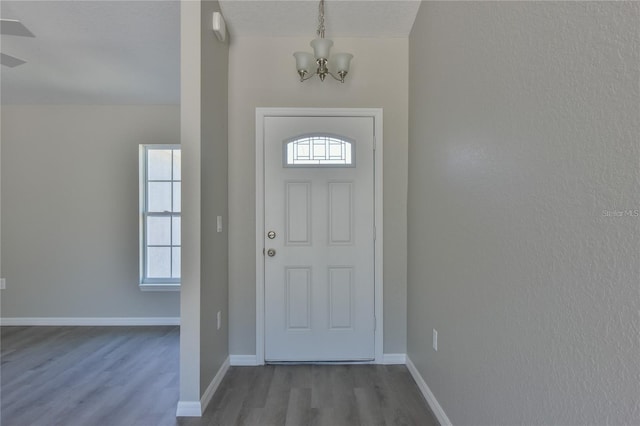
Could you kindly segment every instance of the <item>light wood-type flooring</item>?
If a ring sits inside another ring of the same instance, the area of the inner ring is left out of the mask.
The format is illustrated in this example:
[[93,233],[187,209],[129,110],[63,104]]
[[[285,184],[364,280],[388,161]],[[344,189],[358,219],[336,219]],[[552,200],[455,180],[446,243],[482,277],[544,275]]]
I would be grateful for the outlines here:
[[359,365],[271,365],[256,367],[231,367],[203,416],[199,418],[175,418],[178,397],[179,327],[1,327],[0,414],[3,426],[42,425],[120,426],[281,425],[364,425],[397,425],[436,426],[436,421],[405,366]]

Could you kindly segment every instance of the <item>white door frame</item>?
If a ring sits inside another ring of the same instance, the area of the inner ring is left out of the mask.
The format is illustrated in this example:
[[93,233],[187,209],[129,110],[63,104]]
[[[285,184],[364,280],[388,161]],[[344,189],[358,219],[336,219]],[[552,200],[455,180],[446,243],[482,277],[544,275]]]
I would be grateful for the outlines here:
[[374,243],[374,249],[375,335],[375,358],[374,363],[379,364],[383,362],[383,187],[383,108],[256,108],[256,363],[262,366],[265,362],[265,297],[264,293],[265,277],[264,234],[265,236],[264,211],[264,121],[266,117],[372,117],[374,121],[374,223],[375,228]]

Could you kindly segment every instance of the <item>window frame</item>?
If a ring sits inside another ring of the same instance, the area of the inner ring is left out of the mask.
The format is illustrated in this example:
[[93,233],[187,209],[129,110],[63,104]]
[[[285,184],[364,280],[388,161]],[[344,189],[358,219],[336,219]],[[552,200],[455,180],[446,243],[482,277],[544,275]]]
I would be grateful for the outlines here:
[[[356,142],[354,139],[331,133],[307,133],[283,140],[282,157],[282,163],[285,168],[356,168]],[[332,140],[336,140],[349,146],[351,161],[350,163],[311,163],[313,162],[296,164],[288,162],[288,149],[289,145],[299,143],[306,139],[313,139],[315,138],[322,138]]]
[[[177,216],[181,218],[181,208],[179,212],[157,212],[149,213],[147,204],[148,200],[148,153],[152,150],[181,150],[181,144],[140,144],[139,147],[139,289],[143,291],[179,291],[181,286],[181,278],[150,278],[146,276],[146,265],[148,244],[147,243],[147,222],[146,218],[150,216],[172,218]],[[179,180],[181,185],[182,179]]]

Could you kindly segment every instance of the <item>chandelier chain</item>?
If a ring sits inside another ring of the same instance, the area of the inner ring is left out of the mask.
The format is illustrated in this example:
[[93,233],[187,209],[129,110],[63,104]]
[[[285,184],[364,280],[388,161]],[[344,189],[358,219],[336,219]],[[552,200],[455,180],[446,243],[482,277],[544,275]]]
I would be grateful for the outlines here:
[[325,37],[324,15],[324,0],[320,0],[319,4],[318,21],[318,28],[317,33],[318,37],[323,38]]

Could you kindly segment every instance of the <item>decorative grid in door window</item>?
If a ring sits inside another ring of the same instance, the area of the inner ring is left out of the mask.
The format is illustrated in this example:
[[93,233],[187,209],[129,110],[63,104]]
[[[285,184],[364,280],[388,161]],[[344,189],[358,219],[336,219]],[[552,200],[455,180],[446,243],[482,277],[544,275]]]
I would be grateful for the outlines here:
[[286,140],[283,145],[283,163],[284,167],[355,167],[355,141],[337,135],[321,134],[299,136],[293,139]]
[[181,151],[179,145],[141,145],[140,153],[141,175],[140,184],[141,222],[141,286],[148,284],[179,284],[181,271]]

